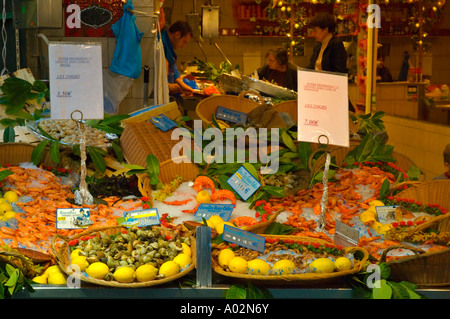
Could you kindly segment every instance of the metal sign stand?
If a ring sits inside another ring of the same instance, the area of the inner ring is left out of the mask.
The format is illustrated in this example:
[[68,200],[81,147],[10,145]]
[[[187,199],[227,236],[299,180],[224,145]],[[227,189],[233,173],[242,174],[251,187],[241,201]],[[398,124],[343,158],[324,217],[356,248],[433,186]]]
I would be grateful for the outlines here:
[[[87,186],[86,179],[86,174],[87,170],[86,165],[86,157],[87,159],[86,150],[86,133],[85,124],[81,121],[83,121],[83,113],[78,110],[71,112],[71,120],[77,121],[78,127],[80,131],[80,154],[81,158],[80,175],[80,182],[79,189],[75,191],[75,204],[80,205],[86,204],[87,205],[91,205],[93,202],[93,197],[90,193]],[[81,116],[79,120],[75,120],[73,116],[77,111]]]

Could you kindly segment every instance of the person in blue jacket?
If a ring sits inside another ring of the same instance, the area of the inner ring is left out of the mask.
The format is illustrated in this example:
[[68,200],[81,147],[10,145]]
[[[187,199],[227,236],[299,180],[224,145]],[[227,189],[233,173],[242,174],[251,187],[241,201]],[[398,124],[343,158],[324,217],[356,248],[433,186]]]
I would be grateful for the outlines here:
[[177,68],[177,56],[175,51],[180,48],[184,48],[186,44],[190,41],[193,35],[192,27],[185,21],[177,21],[168,27],[165,27],[161,32],[161,39],[163,44],[166,63],[169,87],[169,93],[173,95],[185,92],[192,93],[195,91],[183,81]]

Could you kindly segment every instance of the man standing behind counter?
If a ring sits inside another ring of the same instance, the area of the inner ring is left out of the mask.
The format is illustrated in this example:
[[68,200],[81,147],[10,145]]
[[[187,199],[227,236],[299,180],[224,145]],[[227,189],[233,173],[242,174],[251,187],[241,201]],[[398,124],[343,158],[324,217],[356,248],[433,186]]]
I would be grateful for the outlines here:
[[168,28],[164,28],[161,33],[161,39],[163,44],[167,70],[169,87],[169,93],[172,95],[185,92],[192,93],[195,91],[190,87],[184,83],[176,66],[177,58],[175,51],[180,48],[184,48],[185,46],[191,39],[193,34],[192,29],[186,21],[177,21]]

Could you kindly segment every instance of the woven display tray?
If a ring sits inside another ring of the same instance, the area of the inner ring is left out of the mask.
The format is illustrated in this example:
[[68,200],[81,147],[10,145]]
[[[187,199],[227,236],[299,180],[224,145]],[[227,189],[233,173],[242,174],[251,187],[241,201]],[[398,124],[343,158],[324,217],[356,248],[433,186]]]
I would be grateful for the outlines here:
[[[225,243],[223,243],[214,247],[212,257],[212,266],[214,271],[218,274],[239,281],[250,282],[261,285],[306,285],[306,286],[334,282],[340,280],[348,276],[356,273],[362,270],[369,257],[368,251],[361,247],[349,247],[344,249],[346,253],[351,253],[360,252],[364,255],[362,259],[355,262],[352,269],[340,272],[324,273],[309,273],[297,274],[275,275],[255,275],[234,273],[225,270],[219,265],[217,260],[220,250]],[[261,235],[267,238],[271,238],[290,239],[296,241],[323,244],[330,244],[329,242],[316,238],[300,236],[284,235]]]
[[179,141],[171,139],[172,130],[164,132],[156,127],[148,121],[143,122],[129,123],[126,126],[120,140],[124,156],[128,164],[138,165],[142,167],[146,167],[146,159],[149,154],[154,154],[160,163],[160,179],[164,184],[174,179],[177,175],[182,177],[186,180],[192,180],[199,174],[199,169],[197,165],[190,161],[176,163],[181,157],[173,159],[171,153],[172,149]]
[[385,262],[387,254],[390,250],[401,248],[410,250],[414,252],[414,256],[401,258],[386,263],[390,266],[392,278],[397,281],[408,281],[415,284],[419,287],[438,287],[450,285],[450,248],[442,250],[430,252],[428,253],[421,249],[408,245],[393,245],[384,250],[380,260],[381,262]]
[[[263,99],[259,93],[252,91],[242,91],[238,96],[232,95],[217,95],[209,97],[205,99],[198,103],[196,109],[196,113],[202,121],[205,126],[212,124],[212,115],[215,115],[218,106],[245,113],[248,113],[254,109],[259,106]],[[244,97],[249,93],[258,96],[260,103]]]
[[[116,281],[109,281],[100,279],[96,279],[91,277],[82,275],[81,273],[70,270],[70,250],[68,242],[72,240],[81,238],[81,237],[102,232],[109,234],[116,234],[121,230],[126,228],[120,225],[117,226],[101,227],[89,229],[70,238],[56,234],[52,239],[51,245],[53,253],[59,266],[68,276],[72,276],[90,284],[112,287],[125,288],[134,288],[155,286],[171,282],[186,275],[195,268],[196,255],[195,240],[192,235],[188,235],[190,238],[190,244],[192,255],[192,264],[184,270],[173,276],[165,278],[157,279],[145,282],[120,283]],[[62,240],[62,244],[58,242]],[[58,249],[58,244],[60,244]]]
[[[31,156],[34,149],[35,145],[30,144],[22,142],[16,143],[0,143],[0,164],[6,164],[17,165],[21,163],[26,163],[31,162]],[[60,164],[55,163],[51,160],[48,148],[45,148],[41,163],[47,166],[56,167],[60,167]]]
[[428,181],[411,185],[411,187],[396,194],[395,197],[399,198],[403,198],[414,199],[423,203],[438,204],[442,207],[450,211],[450,180],[431,180],[433,181]]

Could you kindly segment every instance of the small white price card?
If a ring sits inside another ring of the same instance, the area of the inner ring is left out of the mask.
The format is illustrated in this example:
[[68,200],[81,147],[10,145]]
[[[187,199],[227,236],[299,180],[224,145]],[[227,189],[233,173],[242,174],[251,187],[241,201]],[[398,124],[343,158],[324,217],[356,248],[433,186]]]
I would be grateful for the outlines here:
[[49,69],[51,112],[51,119],[71,119],[71,116],[74,111],[80,111],[83,115],[83,119],[103,119],[104,115],[103,100],[102,58],[101,43],[80,43],[58,42],[49,42]]
[[349,118],[348,107],[349,103],[348,96],[348,78],[347,74],[318,71],[307,69],[298,69],[298,141],[328,144],[349,147]]
[[92,225],[94,223],[90,219],[90,208],[58,208],[56,211],[56,229],[75,229],[86,228]]

